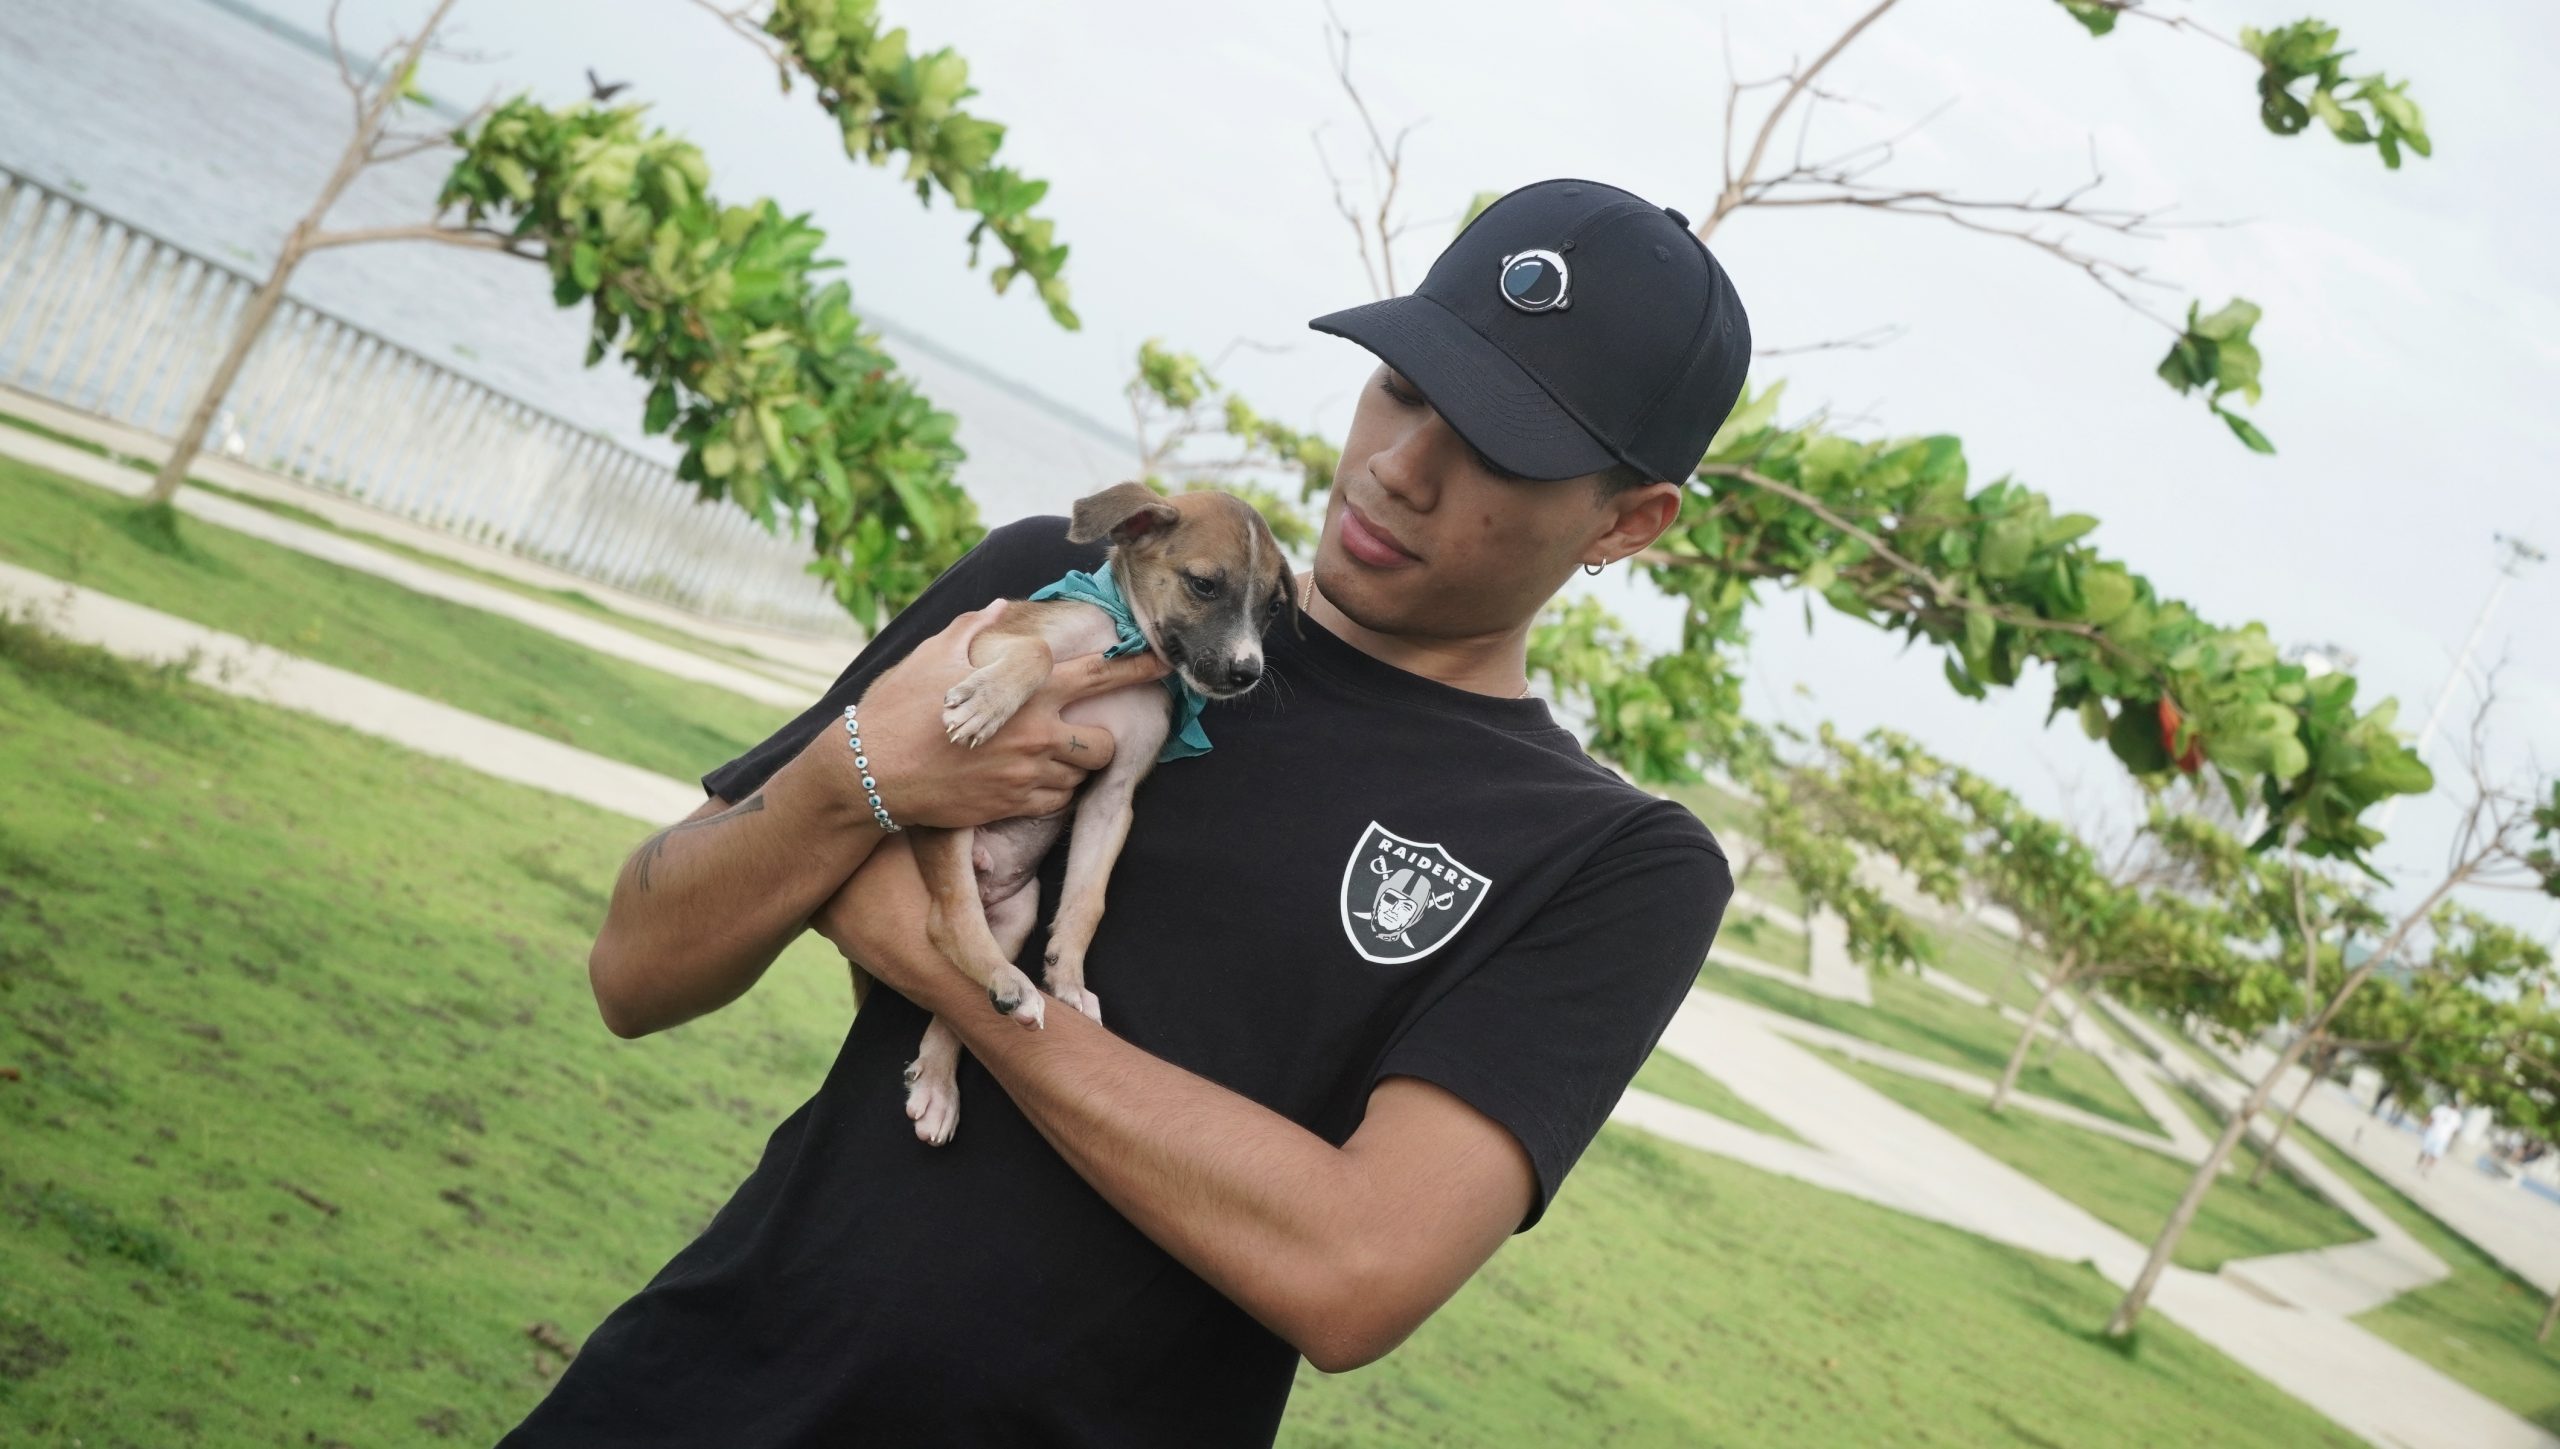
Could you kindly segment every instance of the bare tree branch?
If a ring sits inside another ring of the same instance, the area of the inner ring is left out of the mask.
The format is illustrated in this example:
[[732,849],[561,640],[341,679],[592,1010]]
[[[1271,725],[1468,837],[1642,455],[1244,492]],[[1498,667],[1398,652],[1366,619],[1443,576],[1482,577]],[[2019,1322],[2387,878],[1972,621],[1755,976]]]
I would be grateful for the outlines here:
[[1874,350],[1906,335],[1909,329],[1901,323],[1883,324],[1841,337],[1808,344],[1755,349],[1753,356],[1762,358],[1777,357],[1836,350]]
[[528,247],[521,239],[493,229],[477,227],[465,228],[426,223],[353,229],[331,232],[314,232],[303,238],[302,249],[306,253],[335,247],[393,241],[418,240],[474,249],[493,250],[530,259],[541,259],[543,251]]
[[1764,120],[1739,174],[1729,181],[1709,214],[1695,230],[1702,241],[1707,239],[1723,218],[1742,203],[1740,191],[1749,186],[1765,155],[1769,141],[1791,105],[1821,71],[1875,21],[1899,1],[1884,0],[1851,24],[1809,68],[1793,75],[1788,88]]
[[1403,144],[1422,121],[1406,124],[1389,142],[1351,74],[1352,34],[1327,0],[1326,49],[1339,84],[1352,103],[1367,140],[1365,159],[1376,207],[1366,218],[1352,208],[1319,140],[1316,147],[1334,191],[1336,207],[1353,227],[1358,240],[1365,269],[1369,267],[1369,242],[1374,236],[1378,253],[1376,267],[1368,273],[1373,292],[1380,299],[1396,295],[1395,243],[1409,227],[1394,218],[1393,211],[1401,186]]

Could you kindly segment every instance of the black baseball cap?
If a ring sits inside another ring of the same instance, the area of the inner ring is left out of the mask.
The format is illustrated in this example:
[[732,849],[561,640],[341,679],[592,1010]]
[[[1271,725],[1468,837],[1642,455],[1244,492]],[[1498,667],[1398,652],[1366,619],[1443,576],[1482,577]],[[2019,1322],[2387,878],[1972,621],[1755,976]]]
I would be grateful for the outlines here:
[[1745,385],[1751,350],[1749,320],[1728,276],[1682,216],[1613,186],[1561,178],[1521,187],[1491,204],[1443,251],[1415,292],[1315,318],[1310,328],[1358,342],[1413,383],[1460,436],[1505,471],[1541,481],[1571,478],[1630,463],[1655,480],[1686,481]]

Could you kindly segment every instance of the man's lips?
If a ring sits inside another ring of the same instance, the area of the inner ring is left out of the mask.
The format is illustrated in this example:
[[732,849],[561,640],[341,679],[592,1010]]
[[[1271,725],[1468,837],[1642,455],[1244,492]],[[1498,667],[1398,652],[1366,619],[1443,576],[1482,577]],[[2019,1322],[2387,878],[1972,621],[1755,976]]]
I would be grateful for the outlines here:
[[1345,550],[1362,562],[1378,567],[1393,567],[1418,562],[1418,557],[1405,548],[1394,536],[1368,520],[1357,507],[1345,501],[1339,534]]

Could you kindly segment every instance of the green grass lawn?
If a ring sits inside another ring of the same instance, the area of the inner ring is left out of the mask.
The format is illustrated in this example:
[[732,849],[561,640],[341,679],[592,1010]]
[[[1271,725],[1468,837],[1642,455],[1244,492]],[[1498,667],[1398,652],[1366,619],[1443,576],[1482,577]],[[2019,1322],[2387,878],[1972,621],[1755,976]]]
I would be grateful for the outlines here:
[[[2448,1279],[2397,1298],[2356,1318],[2357,1323],[2551,1432],[2560,1433],[2560,1332],[2549,1345],[2533,1338],[2547,1301],[2539,1291],[2314,1132],[2298,1124],[2287,1141],[2299,1141],[2452,1268]],[[2377,1121],[2366,1130],[2410,1143],[2414,1142]],[[2536,1200],[2522,1206],[2558,1214],[2560,1209]]]
[[1665,786],[1661,793],[1687,807],[1714,832],[1730,831],[1748,837],[1754,834],[1753,828],[1759,812],[1754,802],[1708,782]]
[[[840,966],[804,946],[732,1008],[639,1046],[614,1041],[595,1020],[580,963],[612,870],[638,825],[275,710],[217,695],[13,628],[0,628],[0,1066],[0,1336],[0,1443],[220,1446],[491,1441],[546,1389],[529,1323],[580,1336],[704,1224],[783,1114],[821,1079],[850,1005]],[[1283,1434],[1289,1445],[1966,1443],[2349,1442],[2303,1406],[2157,1318],[2128,1355],[2093,1336],[2114,1293],[2093,1273],[1611,1128],[1548,1216],[1395,1357],[1359,1374],[1310,1381]]]
[[[2225,1118],[2213,1105],[2194,1089],[2181,1082],[2163,1083],[2168,1096],[2208,1140],[2216,1139],[2226,1126]],[[2245,1143],[2234,1152],[2236,1157],[2246,1155],[2248,1149]]]
[[[2154,1238],[2192,1176],[2191,1164],[2023,1110],[1990,1114],[1981,1098],[1826,1052],[1833,1064],[2039,1182],[2141,1243]],[[2215,1183],[2173,1257],[2181,1266],[2210,1272],[2228,1260],[2360,1242],[2369,1235],[2349,1216],[2277,1169],[2255,1190],[2233,1176]]]
[[2155,1314],[2129,1354],[2106,1345],[2095,1332],[2120,1295],[2090,1267],[2037,1257],[1955,1230],[1613,1127],[1603,1132],[1541,1226],[1513,1242],[1403,1348],[1374,1367],[1331,1379],[1306,1369],[1279,1442],[1288,1449],[1403,1449],[1407,1446],[2073,1445],[2075,1449],[2171,1444],[2351,1446],[2352,1437]]
[[2084,1018],[2096,1024],[2098,1028],[2118,1045],[2139,1059],[2156,1060],[2152,1052],[2110,1012],[2092,998],[2081,1013]]
[[525,1326],[545,1320],[578,1337],[696,1231],[749,1167],[773,1125],[821,1079],[851,1006],[841,964],[803,946],[735,1008],[639,1047],[614,1040],[595,1019],[582,963],[615,867],[645,827],[295,716],[168,682],[14,625],[0,628],[0,1067],[0,1266],[0,1443],[421,1443],[425,1424],[486,1444],[543,1392]]
[[529,626],[409,591],[394,584],[190,518],[181,522],[178,549],[132,526],[133,504],[109,493],[0,457],[0,558],[397,686],[504,723],[682,779],[694,778],[761,740],[788,712],[581,648]]
[[1766,964],[1804,974],[1809,972],[1809,942],[1805,935],[1761,916],[1747,913],[1737,913],[1728,917],[1719,930],[1715,946]]
[[[2020,969],[2020,962],[2041,972],[2047,964],[2037,952],[1983,929],[1958,926],[1944,929],[1935,934],[1941,950],[1937,968],[1999,1001],[2023,1011],[2032,1009],[2039,991],[2025,979]],[[2067,1010],[2068,1002],[2056,1002],[2056,1012]]]
[[[1702,969],[1699,982],[1708,988],[1926,1059],[1997,1080],[2020,1029],[1991,1009],[1965,1003],[1904,973],[1884,970],[1870,973],[1875,1003],[1871,1008],[1823,997],[1781,982],[1708,963]],[[2020,1089],[2073,1105],[2145,1131],[2160,1129],[2106,1067],[2085,1052],[2064,1047],[2047,1066],[2032,1058],[2020,1077]]]
[[1802,1139],[1781,1123],[1740,1098],[1725,1083],[1665,1049],[1655,1049],[1632,1085],[1671,1100],[1732,1121],[1762,1133],[1801,1143]]
[[1774,858],[1763,856],[1751,862],[1747,874],[1737,881],[1738,888],[1779,909],[1801,916],[1804,912],[1804,900],[1801,890]]

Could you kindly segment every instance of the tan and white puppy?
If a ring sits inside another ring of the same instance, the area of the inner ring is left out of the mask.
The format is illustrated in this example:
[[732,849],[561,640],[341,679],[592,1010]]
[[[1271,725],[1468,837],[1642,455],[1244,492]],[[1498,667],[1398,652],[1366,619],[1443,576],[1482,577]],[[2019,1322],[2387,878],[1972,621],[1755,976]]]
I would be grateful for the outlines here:
[[[1074,542],[1110,541],[1109,564],[1149,648],[1201,695],[1228,700],[1251,690],[1263,676],[1263,631],[1295,610],[1292,570],[1267,524],[1251,506],[1229,494],[1206,490],[1169,498],[1127,482],[1078,501],[1067,534]],[[933,901],[928,929],[937,950],[987,988],[993,1007],[1029,1028],[1043,1025],[1042,995],[1013,963],[1037,917],[1036,869],[1068,822],[1065,810],[1049,816],[1016,818],[966,830],[915,830],[915,854]],[[1083,979],[1086,954],[1100,922],[1109,875],[1127,837],[1135,788],[1154,767],[1172,721],[1172,696],[1161,683],[1150,682],[1072,703],[1062,713],[1067,723],[1105,727],[1116,742],[1112,761],[1089,778],[1075,802],[1065,877],[1045,954],[1046,985],[1061,1001],[1100,1021],[1100,1003]],[[954,740],[973,746],[992,736],[1044,682],[1056,662],[1105,651],[1117,642],[1117,627],[1104,609],[1090,603],[1053,599],[1014,603],[970,644],[973,671],[948,692],[943,722]],[[926,1143],[947,1143],[957,1126],[959,1038],[937,1018],[906,1073],[908,1114]]]

